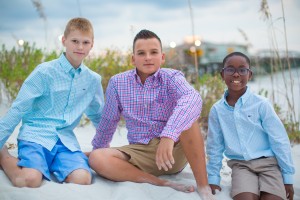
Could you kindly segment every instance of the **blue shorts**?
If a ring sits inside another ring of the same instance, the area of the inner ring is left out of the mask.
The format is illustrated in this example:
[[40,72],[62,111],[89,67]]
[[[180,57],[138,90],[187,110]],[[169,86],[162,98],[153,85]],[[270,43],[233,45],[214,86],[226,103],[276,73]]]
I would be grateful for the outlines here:
[[59,182],[63,182],[72,171],[79,169],[84,169],[90,172],[91,175],[91,170],[88,164],[88,158],[83,152],[79,151],[72,152],[62,144],[62,143],[59,139],[58,141],[51,151],[45,148],[41,145],[36,143],[22,140],[18,140],[18,157],[19,159],[18,166],[22,167],[31,168],[35,169],[41,172],[46,179],[51,180],[50,176],[51,172],[56,178]]

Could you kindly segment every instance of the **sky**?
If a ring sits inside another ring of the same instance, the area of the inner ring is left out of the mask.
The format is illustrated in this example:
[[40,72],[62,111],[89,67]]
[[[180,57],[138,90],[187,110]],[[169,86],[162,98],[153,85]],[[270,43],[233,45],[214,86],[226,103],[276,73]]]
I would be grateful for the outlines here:
[[[136,33],[142,29],[147,29],[156,33],[161,39],[164,47],[168,47],[170,43],[174,42],[178,45],[182,44],[187,36],[197,35],[203,41],[217,43],[225,43],[250,44],[250,52],[257,52],[263,49],[269,49],[271,44],[270,37],[270,25],[263,20],[260,8],[261,0],[189,0],[75,0],[33,0],[42,2],[42,12],[38,12],[32,0],[0,0],[0,45],[10,49],[14,46],[18,47],[17,41],[21,39],[35,45],[36,47],[48,50],[60,50],[64,49],[58,38],[63,33],[65,26],[70,19],[76,17],[84,17],[90,20],[94,27],[95,40],[93,52],[97,53],[108,48],[114,48],[126,51],[131,49],[133,39]],[[285,15],[287,45],[289,50],[300,51],[300,0],[267,0],[272,15],[274,31],[279,49],[285,49],[283,16],[281,3],[283,2]]]

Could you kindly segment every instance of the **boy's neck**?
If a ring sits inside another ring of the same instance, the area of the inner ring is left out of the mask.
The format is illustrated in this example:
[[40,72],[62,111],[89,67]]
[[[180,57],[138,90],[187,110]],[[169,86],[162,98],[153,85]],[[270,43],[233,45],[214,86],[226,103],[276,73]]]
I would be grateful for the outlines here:
[[239,98],[246,92],[246,88],[245,90],[239,91],[232,91],[228,90],[228,95],[226,96],[226,100],[229,105],[234,107]]
[[68,57],[65,51],[64,53],[63,53],[66,58],[68,61],[76,71],[80,66],[82,62],[82,61],[78,64],[74,63],[69,56]]

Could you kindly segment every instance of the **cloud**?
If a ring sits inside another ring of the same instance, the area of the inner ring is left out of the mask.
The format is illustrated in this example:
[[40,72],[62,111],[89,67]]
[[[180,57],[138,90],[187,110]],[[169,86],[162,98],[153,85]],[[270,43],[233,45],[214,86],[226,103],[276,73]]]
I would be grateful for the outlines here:
[[[163,45],[167,45],[172,41],[178,43],[182,43],[186,35],[192,35],[192,27],[189,6],[187,0],[174,0],[170,1],[154,0],[113,0],[109,1],[105,0],[70,0],[52,1],[41,0],[47,21],[42,20],[31,1],[18,0],[0,1],[0,44],[4,44],[9,48],[16,45],[15,39],[12,35],[18,38],[21,38],[31,43],[35,42],[36,46],[49,49],[57,49],[62,48],[57,38],[64,30],[66,24],[71,18],[80,16],[88,18],[93,23],[95,34],[95,51],[107,48],[113,46],[125,49],[131,48],[132,39],[139,29],[149,29],[157,33],[162,39]],[[212,42],[228,42],[245,43],[244,38],[238,29],[242,29],[246,34],[255,49],[269,48],[268,33],[268,25],[260,19],[259,9],[261,0],[247,1],[239,1],[233,0],[229,1],[215,0],[210,1],[200,0],[191,0],[193,14],[195,34],[199,35],[205,40]],[[287,34],[290,48],[294,50],[300,50],[300,43],[299,39],[300,28],[297,21],[300,17],[300,3],[296,0],[285,0],[284,4],[286,15]],[[269,0],[270,9],[275,22],[274,23],[281,47],[284,47],[282,21],[281,2],[277,0]]]

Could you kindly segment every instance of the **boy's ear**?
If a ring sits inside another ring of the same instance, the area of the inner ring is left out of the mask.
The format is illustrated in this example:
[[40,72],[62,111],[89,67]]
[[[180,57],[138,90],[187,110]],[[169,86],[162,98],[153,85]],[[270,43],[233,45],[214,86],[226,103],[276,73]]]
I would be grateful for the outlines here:
[[162,52],[162,64],[166,63],[165,62],[165,57],[166,57],[164,52],[163,54]]
[[91,49],[92,49],[94,45],[94,39],[92,40]]
[[65,41],[66,39],[64,35],[63,34],[61,41],[63,45],[64,47],[65,45]]
[[222,80],[224,80],[223,71],[220,71],[220,75],[222,78]]
[[131,59],[132,64],[135,66],[135,61],[134,54],[132,54]]
[[253,75],[253,72],[251,71],[249,71],[249,80],[251,80]]

